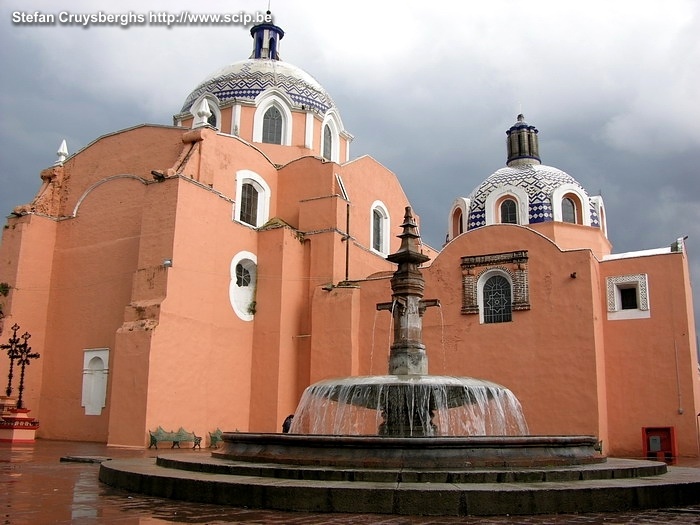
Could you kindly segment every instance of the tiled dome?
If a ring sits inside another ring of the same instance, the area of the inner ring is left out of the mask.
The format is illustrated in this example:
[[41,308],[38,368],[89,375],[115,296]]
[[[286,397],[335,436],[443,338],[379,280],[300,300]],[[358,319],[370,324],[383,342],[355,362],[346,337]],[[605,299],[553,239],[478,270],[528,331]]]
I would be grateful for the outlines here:
[[[529,203],[528,215],[530,223],[553,221],[553,212],[551,198],[553,191],[564,184],[575,185],[583,194],[588,195],[584,188],[572,177],[563,171],[553,167],[534,163],[504,167],[492,174],[469,195],[470,203],[468,217],[467,230],[486,225],[486,218],[485,205],[487,197],[495,190],[503,186],[512,186],[523,189],[528,195]],[[596,209],[591,205],[590,210],[591,226],[599,226],[599,218]]]
[[271,87],[276,87],[285,93],[296,104],[317,110],[323,113],[335,105],[331,97],[321,85],[309,74],[295,66],[280,60],[265,58],[251,58],[227,66],[215,72],[197,86],[187,97],[180,112],[187,112],[198,97],[205,93],[216,96],[221,103],[234,99],[252,101],[263,91]]

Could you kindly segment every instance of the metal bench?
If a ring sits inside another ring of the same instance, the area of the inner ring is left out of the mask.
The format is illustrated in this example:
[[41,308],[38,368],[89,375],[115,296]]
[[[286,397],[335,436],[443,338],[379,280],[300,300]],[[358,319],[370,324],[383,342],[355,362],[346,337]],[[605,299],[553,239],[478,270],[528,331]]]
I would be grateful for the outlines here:
[[149,449],[152,447],[158,448],[157,443],[163,441],[172,442],[171,448],[180,448],[180,442],[192,442],[193,446],[192,449],[199,448],[201,449],[201,443],[202,437],[197,436],[192,432],[188,432],[182,427],[176,432],[170,431],[169,433],[159,426],[155,431],[149,431],[150,439]]
[[217,448],[219,443],[223,441],[222,434],[224,433],[218,428],[213,432],[209,432],[210,438],[210,448]]

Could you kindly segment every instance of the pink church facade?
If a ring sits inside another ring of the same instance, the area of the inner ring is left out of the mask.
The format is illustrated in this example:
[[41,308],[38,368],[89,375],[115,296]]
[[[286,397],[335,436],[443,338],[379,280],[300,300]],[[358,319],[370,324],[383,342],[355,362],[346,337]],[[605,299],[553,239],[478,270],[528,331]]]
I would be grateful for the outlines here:
[[[385,257],[396,250],[405,207],[410,205],[397,176],[370,157],[350,158],[351,134],[346,131],[331,97],[310,75],[277,59],[277,50],[284,33],[271,23],[253,27],[254,56],[220,70],[195,88],[170,126],[143,125],[104,136],[41,173],[42,185],[32,203],[17,207],[5,226],[0,253],[0,281],[9,284],[9,295],[1,297],[5,338],[14,322],[32,334],[31,347],[42,354],[28,372],[23,400],[41,424],[36,436],[140,447],[148,444],[148,430],[184,428],[202,437],[216,429],[277,433],[308,385],[324,378],[386,373],[391,316],[375,307],[391,297],[389,278],[395,267]],[[591,196],[566,173],[540,164],[537,130],[520,120],[508,131],[508,167],[496,172],[467,197],[456,199],[448,218],[448,243],[439,251],[424,244],[426,297],[439,299],[442,307],[427,310],[423,323],[431,373],[483,378],[505,385],[519,397],[532,434],[595,434],[608,455],[639,456],[654,449],[657,431],[674,455],[698,456],[700,385],[688,263],[682,240],[656,251],[612,255],[602,199]],[[7,374],[7,360],[0,358],[0,374]]]

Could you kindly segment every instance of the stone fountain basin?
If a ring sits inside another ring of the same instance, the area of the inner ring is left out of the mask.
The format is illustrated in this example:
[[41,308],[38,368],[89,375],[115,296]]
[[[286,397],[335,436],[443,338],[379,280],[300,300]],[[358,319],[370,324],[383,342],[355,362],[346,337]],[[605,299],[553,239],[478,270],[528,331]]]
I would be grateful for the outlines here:
[[223,433],[223,445],[211,455],[216,458],[256,463],[359,468],[464,469],[479,467],[534,467],[580,465],[606,462],[606,458],[596,450],[598,442],[594,436],[494,436],[406,437],[350,436],[250,433]]

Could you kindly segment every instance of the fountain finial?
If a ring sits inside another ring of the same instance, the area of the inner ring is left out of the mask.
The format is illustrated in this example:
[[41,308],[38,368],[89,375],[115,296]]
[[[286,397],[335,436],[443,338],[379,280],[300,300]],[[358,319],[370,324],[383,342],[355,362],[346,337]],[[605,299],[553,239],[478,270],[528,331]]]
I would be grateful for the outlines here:
[[405,210],[404,221],[402,225],[403,231],[398,237],[402,240],[398,251],[388,256],[387,260],[400,264],[403,262],[418,264],[431,260],[428,256],[422,253],[420,246],[420,236],[410,206],[406,206]]

